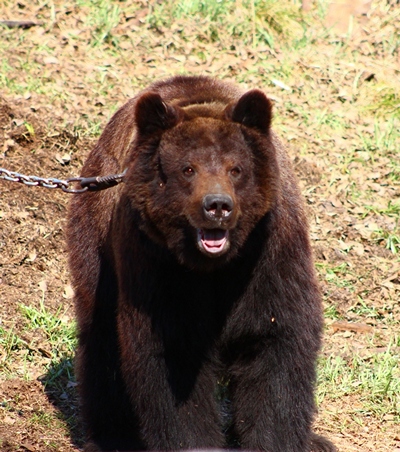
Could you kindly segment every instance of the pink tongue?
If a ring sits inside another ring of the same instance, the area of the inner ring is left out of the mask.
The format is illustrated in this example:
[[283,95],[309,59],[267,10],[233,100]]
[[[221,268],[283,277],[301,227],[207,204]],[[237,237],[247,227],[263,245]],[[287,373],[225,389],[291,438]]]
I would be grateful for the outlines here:
[[223,246],[227,239],[227,231],[226,231],[219,229],[210,229],[206,230],[202,230],[201,233],[201,238],[204,245],[208,248],[216,248],[215,252],[216,251]]

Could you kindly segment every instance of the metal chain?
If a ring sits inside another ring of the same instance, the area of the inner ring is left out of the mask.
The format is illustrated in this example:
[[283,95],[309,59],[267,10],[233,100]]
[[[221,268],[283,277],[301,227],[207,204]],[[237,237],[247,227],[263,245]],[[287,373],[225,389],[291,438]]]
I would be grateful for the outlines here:
[[[64,180],[53,178],[40,178],[42,177],[24,175],[19,173],[0,168],[0,179],[3,179],[7,181],[21,183],[27,186],[38,186],[56,190],[58,188],[67,193],[83,193],[89,191],[97,191],[109,188],[123,182],[123,178],[126,173],[126,170],[120,174],[92,177],[75,177]],[[78,183],[81,188],[72,188],[71,185]]]

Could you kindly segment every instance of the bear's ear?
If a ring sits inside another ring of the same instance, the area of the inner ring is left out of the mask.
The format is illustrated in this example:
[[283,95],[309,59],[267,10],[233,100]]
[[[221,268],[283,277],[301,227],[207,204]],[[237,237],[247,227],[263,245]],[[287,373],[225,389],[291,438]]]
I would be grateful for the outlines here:
[[140,135],[147,135],[163,131],[173,127],[177,124],[180,118],[180,109],[172,106],[164,102],[159,94],[154,92],[149,92],[142,95],[137,101],[135,111],[135,121]]
[[262,91],[256,89],[246,92],[236,103],[228,105],[225,111],[225,116],[233,121],[244,125],[250,128],[254,128],[263,133],[268,133],[270,127],[272,116],[272,105],[270,101]]

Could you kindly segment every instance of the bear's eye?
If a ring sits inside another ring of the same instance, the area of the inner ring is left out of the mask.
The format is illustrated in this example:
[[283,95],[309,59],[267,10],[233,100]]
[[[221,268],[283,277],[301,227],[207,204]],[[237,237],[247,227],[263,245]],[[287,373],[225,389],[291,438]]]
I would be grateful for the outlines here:
[[230,170],[230,173],[233,177],[238,178],[241,174],[242,171],[240,167],[235,167]]
[[193,167],[189,166],[188,166],[183,169],[183,171],[184,175],[189,177],[194,175],[195,173],[195,171]]

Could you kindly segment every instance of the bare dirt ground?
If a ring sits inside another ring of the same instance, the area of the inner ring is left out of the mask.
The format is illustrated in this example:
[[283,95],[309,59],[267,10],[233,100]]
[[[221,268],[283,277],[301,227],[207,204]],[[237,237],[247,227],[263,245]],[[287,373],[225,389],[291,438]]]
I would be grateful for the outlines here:
[[[309,44],[290,52],[277,44],[253,46],[227,34],[212,38],[210,22],[204,18],[190,22],[178,19],[168,28],[155,13],[156,2],[98,2],[97,10],[87,2],[4,2],[0,6],[0,19],[36,22],[33,27],[0,28],[0,86],[0,166],[20,173],[64,179],[78,174],[87,154],[113,111],[147,83],[180,72],[212,75],[263,89],[275,102],[275,127],[288,145],[309,207],[312,240],[326,309],[326,329],[319,381],[317,430],[331,438],[342,451],[400,451],[399,338],[400,253],[398,219],[400,210],[399,117],[400,56],[398,40],[400,16],[398,4],[373,3],[370,11],[357,22],[349,35],[326,32],[313,7],[307,23]],[[75,318],[66,260],[64,232],[69,195],[58,190],[30,187],[0,180],[0,451],[76,451],[83,445],[72,360],[74,339],[66,336]]]

